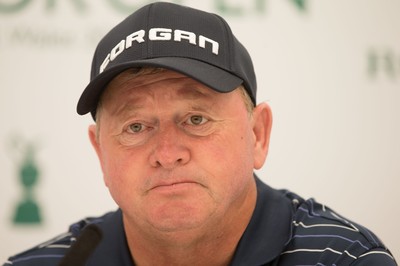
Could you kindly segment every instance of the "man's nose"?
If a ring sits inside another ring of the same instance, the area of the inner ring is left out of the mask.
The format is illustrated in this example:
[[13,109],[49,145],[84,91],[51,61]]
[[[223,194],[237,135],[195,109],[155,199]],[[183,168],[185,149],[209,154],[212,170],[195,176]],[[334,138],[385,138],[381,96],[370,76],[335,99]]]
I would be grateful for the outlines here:
[[185,144],[185,136],[183,132],[179,129],[177,125],[172,125],[160,127],[158,131],[154,137],[154,147],[152,152],[150,156],[150,162],[153,167],[162,167],[168,169],[172,169],[178,166],[185,165],[190,159],[190,152],[188,148]]

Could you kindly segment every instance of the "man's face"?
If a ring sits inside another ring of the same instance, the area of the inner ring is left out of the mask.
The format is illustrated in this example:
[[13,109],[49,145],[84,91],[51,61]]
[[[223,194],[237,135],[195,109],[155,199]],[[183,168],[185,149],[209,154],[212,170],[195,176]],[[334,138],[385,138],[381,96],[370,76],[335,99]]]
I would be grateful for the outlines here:
[[93,125],[90,129],[90,137],[99,157],[104,175],[105,182],[113,198],[122,210],[126,219],[140,227],[165,232],[173,232],[198,228],[202,226],[212,226],[214,222],[223,220],[228,215],[246,208],[253,208],[256,193],[252,174],[254,167],[259,168],[264,160],[266,151],[259,151],[254,119],[247,111],[240,90],[235,90],[229,93],[218,93],[188,77],[170,70],[133,78],[125,73],[117,77],[111,82],[103,96],[98,133]]

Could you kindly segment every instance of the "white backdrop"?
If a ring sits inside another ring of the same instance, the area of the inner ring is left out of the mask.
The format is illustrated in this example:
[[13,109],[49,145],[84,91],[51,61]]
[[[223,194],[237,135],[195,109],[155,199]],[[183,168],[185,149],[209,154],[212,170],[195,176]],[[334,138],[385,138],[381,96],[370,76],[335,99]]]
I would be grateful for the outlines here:
[[[400,0],[342,0],[328,1],[306,0],[301,1],[255,0],[245,2],[237,0],[181,0],[176,2],[218,13],[227,19],[235,33],[248,49],[254,60],[259,86],[259,101],[266,101],[272,106],[274,121],[270,152],[265,166],[259,173],[262,179],[276,188],[288,188],[305,197],[314,197],[347,217],[372,229],[389,246],[396,257],[400,259],[400,241],[396,223],[400,216],[399,176],[400,172]],[[126,7],[136,8],[149,2],[144,0],[78,0],[72,1],[0,0],[0,205],[0,261],[4,261],[7,256],[32,246],[66,230],[69,224],[83,217],[97,215],[116,208],[104,186],[96,157],[87,139],[87,126],[92,122],[90,116],[80,117],[75,113],[76,103],[89,78],[91,59],[97,41],[111,27],[127,15]],[[28,143],[35,147],[34,164],[39,171],[37,184],[33,186],[34,198],[41,208],[43,223],[39,225],[15,225],[12,218],[24,191],[18,173]]]

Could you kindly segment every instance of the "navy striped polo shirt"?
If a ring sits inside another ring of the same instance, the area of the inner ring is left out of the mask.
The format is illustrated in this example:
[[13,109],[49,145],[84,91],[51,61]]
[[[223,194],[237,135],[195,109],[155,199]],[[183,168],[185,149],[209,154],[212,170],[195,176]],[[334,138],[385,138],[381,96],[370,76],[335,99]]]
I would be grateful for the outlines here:
[[[377,265],[382,266],[397,265],[391,253],[371,231],[341,216],[327,207],[312,199],[306,200],[286,190],[275,190],[256,178],[257,188],[257,200],[256,207],[249,224],[237,246],[235,253],[230,265],[239,266],[279,265],[284,266],[299,265],[337,265]],[[89,256],[86,266],[113,265],[134,265],[127,243],[123,226],[121,209],[98,218],[88,218],[71,225],[68,232],[57,237],[32,249],[9,258],[3,265],[28,266],[38,265],[43,266],[57,265],[68,251],[86,227],[91,224],[96,224],[102,231],[102,240]]]

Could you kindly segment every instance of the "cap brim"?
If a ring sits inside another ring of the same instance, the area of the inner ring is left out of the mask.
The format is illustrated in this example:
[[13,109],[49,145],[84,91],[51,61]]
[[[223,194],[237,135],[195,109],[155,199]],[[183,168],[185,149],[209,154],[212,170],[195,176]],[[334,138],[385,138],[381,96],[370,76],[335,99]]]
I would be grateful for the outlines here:
[[166,68],[186,75],[221,93],[229,92],[233,90],[243,83],[242,79],[228,72],[217,67],[200,61],[187,58],[175,57],[161,57],[159,58],[155,58],[135,61],[117,65],[106,70],[91,81],[83,92],[79,100],[77,107],[78,114],[83,115],[87,113],[95,111],[100,97],[107,84],[116,76],[120,73],[130,68],[146,66]]

